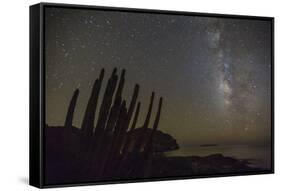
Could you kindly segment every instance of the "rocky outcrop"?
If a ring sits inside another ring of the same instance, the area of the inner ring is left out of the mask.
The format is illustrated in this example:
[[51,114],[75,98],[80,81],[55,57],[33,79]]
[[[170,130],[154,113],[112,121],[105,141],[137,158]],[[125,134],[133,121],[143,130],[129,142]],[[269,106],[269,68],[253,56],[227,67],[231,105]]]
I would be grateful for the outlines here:
[[[179,146],[176,140],[170,135],[159,130],[156,130],[153,137],[152,142],[153,151],[154,153],[165,152],[179,149]],[[141,133],[142,129],[143,128],[138,128],[129,133],[129,136],[132,137],[133,140]],[[152,132],[149,132],[153,130],[149,129],[148,128],[147,133],[150,134],[150,133]]]

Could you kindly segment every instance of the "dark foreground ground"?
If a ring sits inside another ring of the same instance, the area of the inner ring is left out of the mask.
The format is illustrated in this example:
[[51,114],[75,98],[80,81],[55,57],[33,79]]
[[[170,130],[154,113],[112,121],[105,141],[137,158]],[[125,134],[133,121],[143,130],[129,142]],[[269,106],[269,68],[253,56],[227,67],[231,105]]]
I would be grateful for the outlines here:
[[[74,128],[70,131],[60,127],[54,127],[50,128],[46,128],[45,161],[45,184],[63,184],[87,182],[114,181],[148,178],[157,178],[199,176],[214,174],[216,175],[228,173],[238,173],[257,172],[264,169],[254,168],[250,166],[250,160],[241,160],[224,156],[221,154],[215,154],[203,157],[195,156],[176,157],[174,156],[165,156],[165,151],[179,149],[176,140],[169,135],[156,130],[155,134],[155,140],[153,143],[153,148],[150,155],[145,156],[141,150],[139,153],[129,152],[126,156],[117,153],[115,157],[111,157],[109,161],[107,157],[99,157],[95,160],[95,156],[101,156],[106,145],[102,145],[99,153],[94,153],[83,151],[85,145],[81,144],[85,138],[80,135],[80,129]],[[104,176],[97,174],[95,168],[103,164],[107,172]],[[138,134],[140,134],[140,130],[138,129],[128,135],[134,140],[136,139]],[[93,146],[91,141],[88,146]]]
[[151,177],[159,177],[182,176],[194,176],[199,175],[218,174],[233,173],[237,173],[261,171],[262,169],[250,167],[249,160],[240,160],[233,158],[224,156],[221,154],[215,154],[204,157],[195,156],[179,157],[155,157],[152,163],[151,168]]

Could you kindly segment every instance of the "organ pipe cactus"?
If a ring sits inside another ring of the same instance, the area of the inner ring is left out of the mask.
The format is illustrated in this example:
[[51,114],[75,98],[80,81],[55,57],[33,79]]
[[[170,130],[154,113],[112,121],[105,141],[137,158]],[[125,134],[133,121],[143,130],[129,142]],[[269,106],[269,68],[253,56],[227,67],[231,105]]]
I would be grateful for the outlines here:
[[[137,125],[141,104],[138,98],[140,87],[138,84],[135,85],[130,102],[127,101],[121,96],[125,85],[125,75],[126,71],[123,69],[119,78],[116,67],[112,73],[107,82],[103,96],[100,102],[100,106],[98,109],[98,104],[105,71],[102,69],[99,76],[95,81],[86,108],[82,122],[81,128],[74,133],[79,132],[77,136],[80,137],[78,142],[79,154],[79,160],[77,161],[80,171],[76,174],[86,177],[90,175],[93,180],[98,180],[132,177],[140,176],[144,173],[143,169],[147,161],[152,155],[152,141],[154,133],[158,127],[160,119],[163,98],[161,97],[159,101],[158,108],[152,129],[152,131],[147,132],[152,114],[152,111],[155,95],[153,91],[151,95],[149,107],[145,119],[141,127],[141,133],[136,137],[131,137],[129,132],[133,132]],[[72,123],[76,104],[79,93],[78,88],[74,93],[70,102],[65,123],[66,128],[72,127]]]

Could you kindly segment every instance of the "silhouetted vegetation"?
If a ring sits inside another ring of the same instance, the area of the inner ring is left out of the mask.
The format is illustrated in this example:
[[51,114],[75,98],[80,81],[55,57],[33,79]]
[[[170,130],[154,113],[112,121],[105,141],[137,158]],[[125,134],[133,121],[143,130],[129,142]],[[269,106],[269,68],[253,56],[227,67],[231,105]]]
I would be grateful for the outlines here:
[[[72,125],[76,103],[79,95],[79,89],[75,90],[69,105],[64,127],[53,127],[47,128],[46,152],[46,165],[47,181],[51,183],[73,181],[87,181],[126,178],[134,177],[132,178],[143,177],[148,170],[149,164],[153,150],[153,137],[158,127],[163,99],[159,98],[158,109],[151,130],[148,130],[151,118],[155,94],[156,93],[152,92],[149,106],[144,123],[139,129],[139,133],[131,133],[135,130],[141,105],[137,100],[139,91],[139,84],[135,85],[133,93],[130,102],[126,101],[122,96],[122,92],[125,84],[125,69],[122,72],[118,83],[117,69],[114,69],[107,83],[101,102],[100,109],[97,108],[100,97],[100,91],[102,86],[104,75],[104,68],[100,73],[99,78],[95,80],[83,119],[81,128],[77,128]],[[53,143],[52,140],[58,140]]]

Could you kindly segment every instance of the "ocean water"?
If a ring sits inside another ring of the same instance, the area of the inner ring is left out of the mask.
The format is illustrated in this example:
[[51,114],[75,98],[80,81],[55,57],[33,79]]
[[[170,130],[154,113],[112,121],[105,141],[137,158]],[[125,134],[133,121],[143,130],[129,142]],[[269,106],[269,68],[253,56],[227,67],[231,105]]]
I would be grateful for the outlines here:
[[250,162],[250,166],[255,167],[257,167],[265,169],[270,169],[271,167],[271,147],[269,146],[256,146],[234,145],[230,145],[228,146],[208,146],[204,147],[200,146],[190,146],[182,147],[179,149],[174,151],[166,152],[165,155],[168,156],[207,156],[213,154],[221,154],[225,156],[232,157],[238,159],[248,159]]

